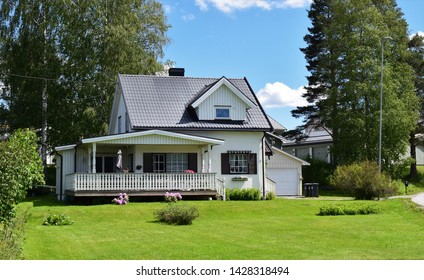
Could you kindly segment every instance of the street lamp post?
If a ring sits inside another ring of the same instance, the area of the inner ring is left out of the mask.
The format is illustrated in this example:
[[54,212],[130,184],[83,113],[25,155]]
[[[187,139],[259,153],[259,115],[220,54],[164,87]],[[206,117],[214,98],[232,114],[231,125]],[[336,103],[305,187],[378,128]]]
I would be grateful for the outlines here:
[[382,48],[381,57],[381,69],[380,90],[380,107],[379,128],[379,148],[378,163],[379,173],[381,173],[382,157],[382,117],[383,91],[383,83],[384,63],[384,43],[386,40],[390,40],[393,38],[389,37],[383,37],[381,43],[381,50]]

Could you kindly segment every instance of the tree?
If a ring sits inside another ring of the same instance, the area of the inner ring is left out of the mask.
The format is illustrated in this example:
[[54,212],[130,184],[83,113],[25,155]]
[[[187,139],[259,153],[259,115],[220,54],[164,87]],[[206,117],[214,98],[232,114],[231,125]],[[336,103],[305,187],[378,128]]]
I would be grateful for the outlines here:
[[42,123],[42,97],[48,96],[47,105],[48,142],[50,146],[70,143],[78,141],[82,138],[106,133],[108,120],[116,79],[118,73],[138,74],[151,74],[162,69],[163,48],[170,41],[166,33],[169,28],[161,4],[154,0],[97,0],[89,1],[75,0],[49,1],[35,0],[20,0],[18,1],[3,1],[0,8],[0,56],[5,58],[0,64],[0,73],[10,93],[8,104],[8,123],[12,130],[22,127],[40,128]]
[[380,64],[382,38],[388,36],[393,38],[392,42],[385,45],[383,123],[383,162],[386,169],[404,153],[409,135],[415,124],[417,115],[417,100],[413,90],[413,72],[410,66],[406,63],[407,25],[394,0],[333,0],[329,1],[314,1],[308,15],[312,20],[311,34],[304,36],[308,46],[301,50],[305,55],[311,75],[308,78],[309,85],[304,95],[311,104],[310,106],[300,107],[292,112],[295,117],[305,116],[306,120],[305,125],[320,125],[330,129],[333,139],[333,151],[336,164],[347,164],[360,161],[377,160],[378,148]]
[[423,143],[423,139],[416,136],[424,133],[424,37],[419,35],[420,34],[415,34],[410,40],[408,44],[408,49],[410,53],[408,60],[409,64],[411,65],[415,72],[415,91],[420,103],[419,111],[420,113],[420,117],[415,130],[411,132],[409,141],[410,145],[410,154],[412,159],[414,159],[410,166],[410,170],[409,179],[414,180],[418,179],[418,175],[416,161],[416,146]]
[[0,185],[0,223],[6,228],[15,216],[15,208],[17,204],[25,198],[27,191],[35,184],[44,184],[43,173],[43,167],[42,162],[37,150],[38,147],[36,133],[29,130],[16,130],[9,139],[0,143],[0,172],[1,176]]

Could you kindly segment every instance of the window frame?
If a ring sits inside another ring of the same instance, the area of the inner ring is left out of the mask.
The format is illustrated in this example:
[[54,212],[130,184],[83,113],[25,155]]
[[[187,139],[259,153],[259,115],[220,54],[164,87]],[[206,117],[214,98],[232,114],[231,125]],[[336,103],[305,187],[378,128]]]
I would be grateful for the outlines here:
[[247,174],[249,173],[248,154],[246,153],[231,153],[233,154],[229,154],[229,169],[230,174]]
[[[231,118],[231,106],[215,106],[215,113],[214,111],[215,115],[215,119],[224,120],[230,120]],[[218,112],[219,110],[223,111],[224,110],[228,111],[228,116],[218,116]]]

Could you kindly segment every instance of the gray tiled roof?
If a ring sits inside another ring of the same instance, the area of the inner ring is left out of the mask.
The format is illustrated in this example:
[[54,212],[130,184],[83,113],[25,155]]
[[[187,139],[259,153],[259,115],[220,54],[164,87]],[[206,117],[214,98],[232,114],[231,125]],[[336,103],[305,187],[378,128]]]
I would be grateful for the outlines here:
[[[199,121],[194,111],[189,105],[208,87],[219,80],[215,78],[201,78],[166,76],[130,75],[121,75],[119,77],[119,82],[122,89],[123,95],[133,129],[149,129],[153,128],[172,129],[206,129],[211,130],[222,129],[253,130],[270,131],[271,127],[262,109],[258,106],[248,109],[246,115],[246,120],[243,122],[221,121]],[[258,105],[258,102],[248,83],[245,79],[227,79],[255,104]]]

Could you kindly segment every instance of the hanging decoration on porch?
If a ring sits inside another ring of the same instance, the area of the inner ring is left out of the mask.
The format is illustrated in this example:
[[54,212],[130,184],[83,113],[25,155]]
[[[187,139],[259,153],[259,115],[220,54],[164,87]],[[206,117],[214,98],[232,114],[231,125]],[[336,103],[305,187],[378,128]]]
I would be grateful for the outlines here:
[[118,154],[117,162],[116,167],[119,171],[122,170],[122,154],[121,150],[118,150],[117,154]]

